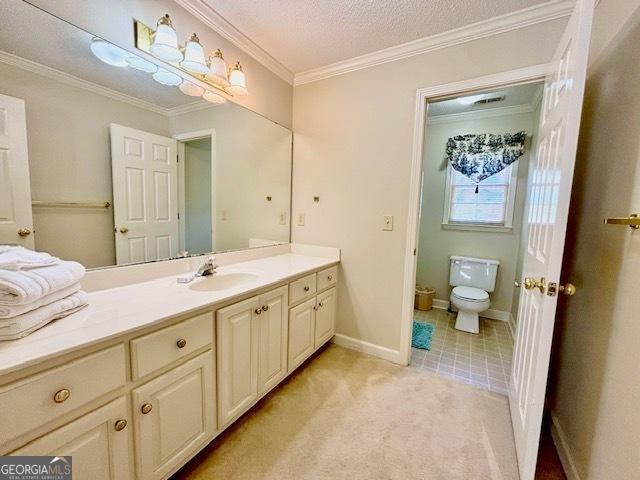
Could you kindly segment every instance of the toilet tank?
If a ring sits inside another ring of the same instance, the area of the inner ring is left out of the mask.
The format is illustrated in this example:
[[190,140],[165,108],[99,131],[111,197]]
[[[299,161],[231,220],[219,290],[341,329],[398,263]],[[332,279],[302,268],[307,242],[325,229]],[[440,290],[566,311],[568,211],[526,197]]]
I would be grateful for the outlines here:
[[466,286],[478,288],[490,293],[494,291],[499,263],[499,260],[477,258],[460,256],[450,256],[450,279],[449,284],[452,286]]

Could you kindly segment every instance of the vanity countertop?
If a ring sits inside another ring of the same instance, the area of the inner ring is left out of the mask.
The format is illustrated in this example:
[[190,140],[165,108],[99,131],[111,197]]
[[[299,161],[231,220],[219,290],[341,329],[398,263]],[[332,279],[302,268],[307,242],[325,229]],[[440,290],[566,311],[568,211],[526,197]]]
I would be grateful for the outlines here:
[[292,253],[278,255],[218,267],[216,276],[241,279],[241,283],[216,290],[200,290],[195,286],[213,277],[197,278],[186,284],[178,283],[176,275],[166,276],[149,281],[89,293],[89,305],[81,311],[49,324],[28,336],[17,340],[0,342],[0,375],[36,364],[58,355],[81,349],[164,321],[168,319],[226,302],[313,271],[337,264],[339,259]]

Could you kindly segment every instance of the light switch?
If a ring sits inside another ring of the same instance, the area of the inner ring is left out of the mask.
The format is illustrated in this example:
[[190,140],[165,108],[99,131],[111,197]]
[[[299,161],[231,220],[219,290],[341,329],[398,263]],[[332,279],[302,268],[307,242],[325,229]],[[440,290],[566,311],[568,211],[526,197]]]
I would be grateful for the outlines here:
[[392,231],[393,229],[393,215],[383,215],[383,230],[386,231]]
[[287,216],[286,212],[281,212],[279,216],[279,224],[282,225],[286,225],[287,221]]
[[303,213],[299,213],[297,216],[297,225],[300,226],[304,226],[305,224],[305,214]]

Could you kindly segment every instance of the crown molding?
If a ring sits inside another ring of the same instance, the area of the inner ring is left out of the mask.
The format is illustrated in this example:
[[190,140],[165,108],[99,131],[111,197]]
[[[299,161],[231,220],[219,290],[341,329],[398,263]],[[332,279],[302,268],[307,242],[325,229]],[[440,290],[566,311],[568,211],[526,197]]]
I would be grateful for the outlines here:
[[68,85],[80,88],[122,102],[163,115],[167,115],[169,109],[151,103],[91,82],[42,64],[34,62],[4,51],[0,51],[0,62],[17,67],[22,69],[60,82]]
[[[552,1],[513,12],[469,25],[374,52],[303,72],[295,74],[293,84],[296,86],[367,68],[448,47],[557,19],[570,15],[573,10],[574,4],[573,0],[552,0]],[[175,0],[180,1],[194,1],[192,0]]]
[[240,31],[206,3],[202,0],[173,0],[179,5],[215,31],[222,36],[259,62],[289,84],[293,84],[294,78],[294,74],[287,68]]
[[534,112],[534,108],[530,103],[512,106],[486,109],[474,111],[440,115],[429,117],[427,117],[427,123],[432,125],[437,124],[451,123],[459,121],[465,121],[489,118],[493,118],[503,116],[519,114],[530,113]]
[[199,100],[194,102],[166,109],[164,114],[170,117],[194,112],[206,109],[214,106],[213,104],[204,100]]

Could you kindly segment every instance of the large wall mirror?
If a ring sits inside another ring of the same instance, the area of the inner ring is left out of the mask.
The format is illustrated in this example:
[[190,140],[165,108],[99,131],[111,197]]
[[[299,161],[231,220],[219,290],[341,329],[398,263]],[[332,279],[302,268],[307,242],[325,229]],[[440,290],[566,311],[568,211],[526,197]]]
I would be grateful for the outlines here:
[[127,66],[112,66],[100,60],[92,53],[91,44],[101,39],[27,3],[17,0],[0,3],[0,244],[22,245],[77,261],[90,268],[134,263],[290,242],[292,131],[230,101],[218,105],[185,94],[176,86],[167,86],[154,81],[150,74]]

